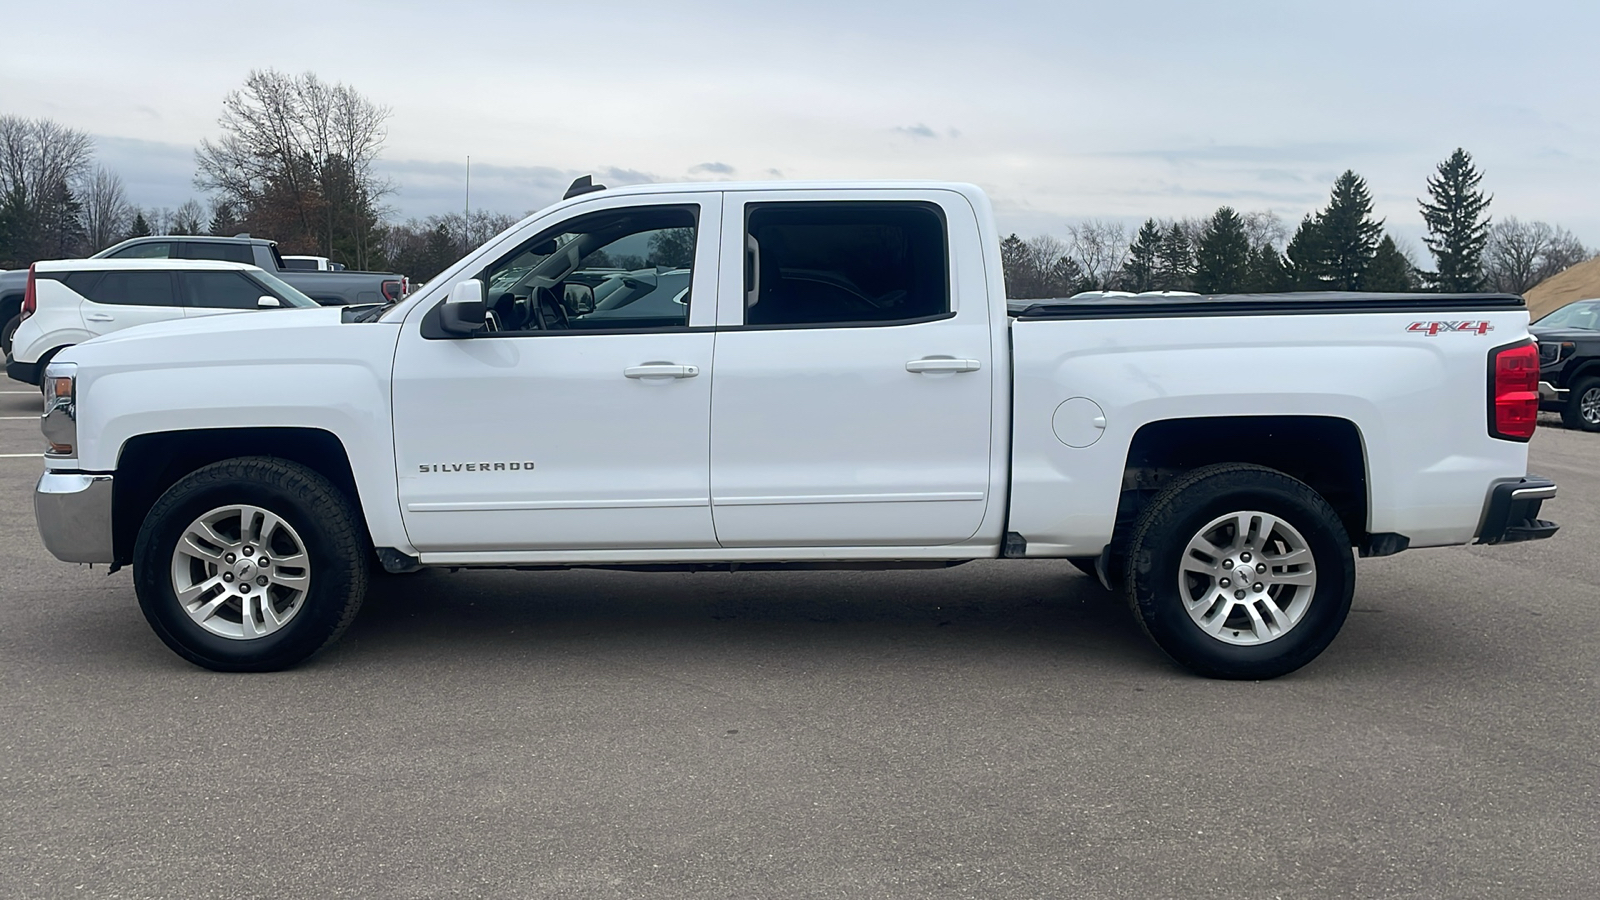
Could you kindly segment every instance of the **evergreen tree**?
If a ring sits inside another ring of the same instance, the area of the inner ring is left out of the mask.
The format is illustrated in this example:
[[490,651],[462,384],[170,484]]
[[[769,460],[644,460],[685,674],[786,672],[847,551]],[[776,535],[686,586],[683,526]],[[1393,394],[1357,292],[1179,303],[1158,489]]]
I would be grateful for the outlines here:
[[149,236],[152,234],[152,230],[142,211],[137,212],[129,232],[126,238],[131,238]]
[[0,198],[0,269],[13,268],[24,268],[36,258],[33,249],[33,239],[37,231],[34,225],[34,211],[26,201],[25,193],[19,185],[6,192],[5,196]]
[[1029,256],[1027,245],[1015,232],[1001,242],[1002,269],[1008,298],[1024,299],[1027,286],[1025,282]]
[[1365,182],[1350,169],[1335,181],[1329,205],[1319,217],[1318,227],[1322,244],[1322,276],[1332,290],[1357,291],[1366,289],[1365,278],[1374,260],[1382,233],[1382,222],[1372,220],[1372,201]]
[[1324,277],[1325,267],[1325,250],[1319,218],[1308,213],[1303,219],[1285,250],[1285,282],[1288,289],[1301,291],[1326,290],[1327,284]]
[[1230,207],[1222,206],[1207,222],[1196,245],[1194,287],[1198,292],[1210,294],[1239,292],[1244,289],[1251,253],[1242,218]]
[[1450,292],[1466,292],[1482,290],[1485,280],[1482,256],[1489,237],[1489,220],[1485,213],[1491,201],[1480,188],[1482,174],[1476,170],[1469,153],[1458,147],[1450,157],[1438,165],[1436,174],[1427,180],[1430,199],[1418,201],[1428,231],[1423,240],[1435,260],[1436,271],[1425,274],[1431,287]]
[[1251,253],[1245,279],[1245,290],[1252,292],[1278,292],[1288,290],[1292,287],[1282,257],[1271,244],[1263,243],[1255,248]]
[[1180,224],[1174,223],[1163,238],[1157,258],[1157,265],[1154,290],[1189,290],[1193,271],[1193,262],[1190,243]]
[[1414,267],[1390,235],[1385,234],[1378,246],[1373,262],[1366,275],[1364,290],[1402,292],[1414,290],[1417,286]]
[[51,192],[48,203],[42,205],[37,221],[37,246],[41,257],[61,259],[78,256],[84,242],[85,234],[82,219],[82,207],[65,182],[59,182]]
[[222,200],[214,203],[208,227],[208,234],[216,236],[232,236],[242,232],[242,226],[236,205],[230,201]]
[[1154,219],[1147,219],[1130,245],[1128,259],[1123,268],[1125,288],[1138,292],[1153,290],[1156,282],[1162,239],[1161,230]]

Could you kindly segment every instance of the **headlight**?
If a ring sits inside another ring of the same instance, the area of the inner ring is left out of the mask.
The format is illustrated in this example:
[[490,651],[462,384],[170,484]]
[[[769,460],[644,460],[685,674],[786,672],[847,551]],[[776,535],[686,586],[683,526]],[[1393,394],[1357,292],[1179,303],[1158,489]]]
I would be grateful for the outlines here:
[[63,362],[53,362],[48,365],[43,382],[44,390],[44,412],[41,422],[41,429],[49,445],[46,455],[51,457],[70,458],[77,454],[76,403],[76,364]]

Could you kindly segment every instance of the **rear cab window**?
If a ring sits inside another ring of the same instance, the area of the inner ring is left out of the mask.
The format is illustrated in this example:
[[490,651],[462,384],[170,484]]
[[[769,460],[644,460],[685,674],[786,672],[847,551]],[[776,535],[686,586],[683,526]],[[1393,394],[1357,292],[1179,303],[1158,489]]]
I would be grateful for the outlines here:
[[198,241],[187,241],[182,243],[181,254],[183,258],[199,260],[214,260],[250,264],[255,263],[251,245],[245,244]]

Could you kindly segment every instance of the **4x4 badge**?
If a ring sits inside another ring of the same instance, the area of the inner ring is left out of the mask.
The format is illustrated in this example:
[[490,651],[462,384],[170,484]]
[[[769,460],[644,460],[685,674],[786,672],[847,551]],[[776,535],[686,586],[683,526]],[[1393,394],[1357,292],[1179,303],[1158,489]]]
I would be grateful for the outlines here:
[[1487,321],[1435,321],[1431,322],[1413,322],[1405,329],[1409,332],[1423,333],[1428,336],[1434,336],[1443,333],[1467,333],[1483,335],[1493,330],[1493,325]]

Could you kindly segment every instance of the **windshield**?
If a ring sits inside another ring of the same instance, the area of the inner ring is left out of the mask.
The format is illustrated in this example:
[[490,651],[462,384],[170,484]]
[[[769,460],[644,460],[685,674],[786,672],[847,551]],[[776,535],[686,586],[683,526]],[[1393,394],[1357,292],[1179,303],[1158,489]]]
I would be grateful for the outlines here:
[[1535,325],[1548,328],[1570,328],[1586,330],[1600,330],[1600,299],[1575,302],[1561,308],[1536,321]]
[[300,308],[320,306],[317,302],[275,276],[263,270],[258,269],[251,274],[291,306]]

